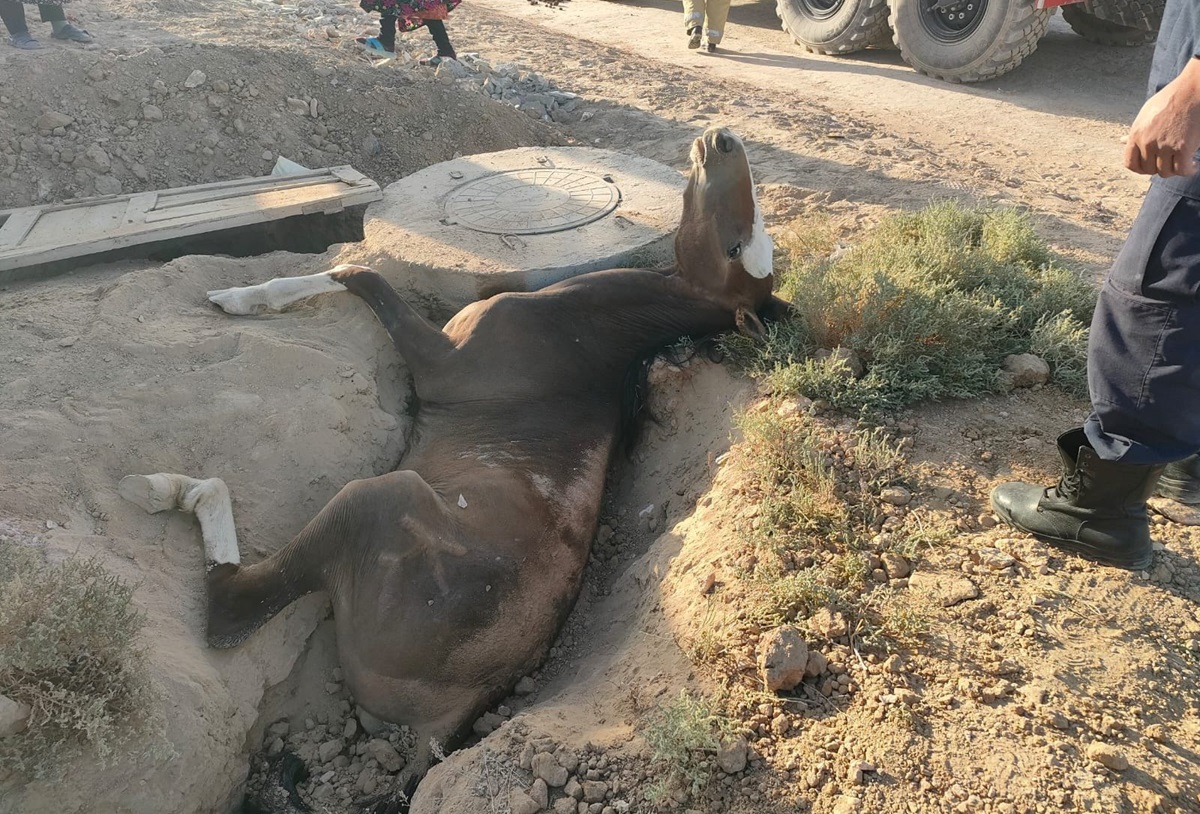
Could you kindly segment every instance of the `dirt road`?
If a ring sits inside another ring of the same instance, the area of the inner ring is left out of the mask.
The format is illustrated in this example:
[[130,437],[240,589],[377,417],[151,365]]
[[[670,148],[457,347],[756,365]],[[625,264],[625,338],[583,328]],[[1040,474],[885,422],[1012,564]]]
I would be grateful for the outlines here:
[[[837,59],[805,53],[780,29],[772,2],[735,2],[723,47],[715,56],[685,49],[680,7],[669,0],[575,0],[558,10],[507,0],[476,0],[463,6],[454,24],[470,48],[503,50],[591,98],[608,100],[614,107],[584,125],[585,135],[611,145],[644,151],[643,136],[664,136],[719,120],[736,125],[755,143],[759,180],[794,184],[866,204],[911,205],[935,196],[962,193],[1014,201],[1042,213],[1047,234],[1059,249],[1104,266],[1137,207],[1146,182],[1120,167],[1121,139],[1143,100],[1152,46],[1123,49],[1088,44],[1057,17],[1040,47],[1016,72],[981,86],[953,85],[923,77],[905,65],[896,51],[871,51]],[[677,141],[662,151],[664,160],[679,160]]]

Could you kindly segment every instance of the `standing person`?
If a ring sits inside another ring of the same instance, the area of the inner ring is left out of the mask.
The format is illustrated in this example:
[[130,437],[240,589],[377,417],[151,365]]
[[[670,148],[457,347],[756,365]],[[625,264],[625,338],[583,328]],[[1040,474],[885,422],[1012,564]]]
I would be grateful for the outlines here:
[[688,38],[688,49],[700,48],[703,40],[707,51],[713,53],[723,37],[723,32],[732,0],[683,0],[685,23]]
[[[9,45],[24,50],[39,50],[42,46],[29,32],[23,3],[19,0],[0,0],[0,16],[9,34]],[[92,36],[86,31],[75,26],[67,20],[62,4],[67,0],[38,3],[41,21],[51,23],[52,31],[51,36],[55,39],[86,44],[94,41]]]
[[1064,471],[1057,486],[1047,489],[1024,483],[1005,483],[992,491],[992,505],[1002,520],[1051,544],[1103,563],[1134,569],[1146,569],[1153,560],[1146,501],[1157,489],[1166,496],[1189,503],[1200,502],[1200,325],[1200,184],[1195,153],[1200,147],[1200,4],[1192,0],[1167,0],[1150,75],[1150,96],[1130,128],[1124,162],[1131,171],[1155,177],[1124,245],[1100,293],[1089,336],[1088,378],[1093,411],[1082,427],[1068,431],[1057,440]]
[[360,0],[360,7],[369,12],[378,12],[381,16],[379,36],[356,39],[369,51],[382,56],[393,56],[397,28],[402,32],[414,31],[423,26],[428,29],[437,47],[437,51],[434,56],[420,60],[421,64],[437,67],[445,59],[456,59],[456,53],[449,40],[444,21],[461,0]]

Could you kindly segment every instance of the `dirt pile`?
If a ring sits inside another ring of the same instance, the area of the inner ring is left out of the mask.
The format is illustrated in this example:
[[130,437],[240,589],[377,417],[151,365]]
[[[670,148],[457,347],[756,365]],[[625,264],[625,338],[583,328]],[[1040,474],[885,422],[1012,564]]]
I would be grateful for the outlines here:
[[[1,90],[6,115],[0,119],[0,207],[16,207],[100,194],[127,193],[266,174],[280,155],[309,167],[349,164],[383,185],[425,166],[463,154],[562,142],[562,138],[532,119],[549,119],[549,109],[574,108],[579,103],[513,65],[486,81],[507,85],[508,101],[531,109],[539,100],[523,101],[541,85],[546,103],[535,118],[511,105],[495,105],[482,93],[485,76],[460,65],[461,80],[447,69],[439,76],[428,68],[374,67],[340,51],[322,52],[179,43],[141,48],[132,53],[55,49],[45,54],[0,56],[6,80]],[[42,89],[53,84],[58,87],[49,100]]]

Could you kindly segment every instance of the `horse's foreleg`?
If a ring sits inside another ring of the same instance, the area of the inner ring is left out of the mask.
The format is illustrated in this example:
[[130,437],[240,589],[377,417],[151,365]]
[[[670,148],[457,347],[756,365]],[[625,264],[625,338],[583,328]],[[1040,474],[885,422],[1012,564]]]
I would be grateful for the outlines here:
[[266,560],[250,567],[241,566],[229,492],[224,482],[217,478],[201,480],[177,474],[160,473],[148,476],[132,475],[122,479],[119,489],[121,496],[151,513],[177,509],[194,513],[200,522],[204,546],[208,603],[207,640],[212,647],[231,647],[242,642],[255,630],[294,600],[320,587],[313,564],[302,562],[290,564],[301,537]]
[[333,270],[316,274],[287,278],[276,278],[260,284],[250,286],[208,291],[207,298],[227,313],[235,315],[250,315],[268,311],[277,311],[295,302],[321,294],[345,291],[346,287],[333,279],[332,275],[339,269],[348,267],[339,266]]
[[345,286],[347,290],[363,299],[373,311],[412,373],[419,396],[423,381],[436,374],[456,348],[453,341],[441,330],[427,321],[402,299],[392,287],[380,274],[366,267],[351,266],[337,268],[331,272],[332,280]]

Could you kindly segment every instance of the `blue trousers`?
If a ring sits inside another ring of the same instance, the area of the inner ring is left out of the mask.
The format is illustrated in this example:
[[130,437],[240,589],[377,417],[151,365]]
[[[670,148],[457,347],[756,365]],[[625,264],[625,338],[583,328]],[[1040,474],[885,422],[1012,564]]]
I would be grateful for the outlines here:
[[1089,441],[1103,460],[1131,464],[1158,464],[1180,460],[1200,451],[1200,183],[1190,179],[1174,179],[1167,183],[1156,177],[1128,237],[1100,293],[1091,328],[1088,352],[1088,376],[1093,412],[1083,426]]

